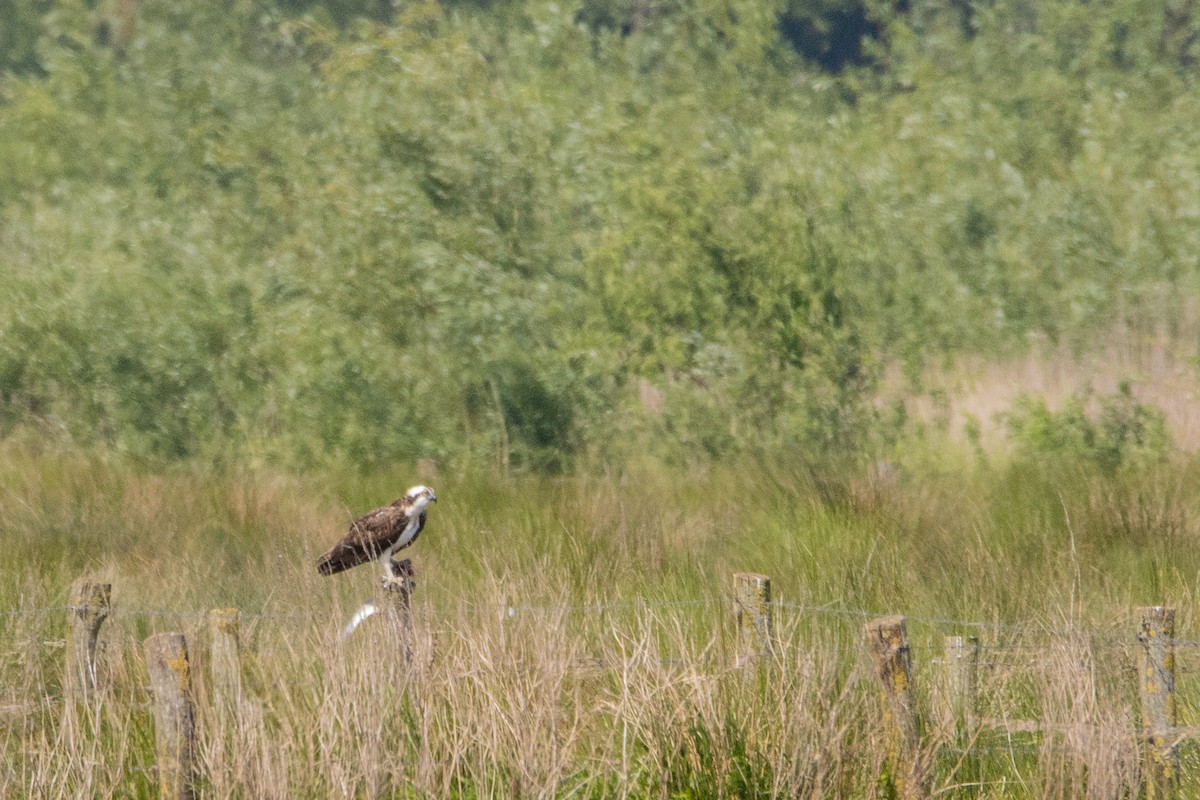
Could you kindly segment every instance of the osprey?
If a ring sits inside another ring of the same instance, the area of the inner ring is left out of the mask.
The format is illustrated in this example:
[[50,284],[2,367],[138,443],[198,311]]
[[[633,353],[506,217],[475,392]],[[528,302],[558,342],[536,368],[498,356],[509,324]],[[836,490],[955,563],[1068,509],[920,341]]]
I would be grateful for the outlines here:
[[393,580],[397,577],[392,566],[392,557],[395,552],[412,544],[420,533],[426,521],[428,504],[437,500],[434,490],[422,484],[411,488],[400,498],[389,505],[372,511],[353,522],[347,534],[319,559],[318,570],[321,575],[332,575],[358,565],[375,560],[382,560],[386,577]]

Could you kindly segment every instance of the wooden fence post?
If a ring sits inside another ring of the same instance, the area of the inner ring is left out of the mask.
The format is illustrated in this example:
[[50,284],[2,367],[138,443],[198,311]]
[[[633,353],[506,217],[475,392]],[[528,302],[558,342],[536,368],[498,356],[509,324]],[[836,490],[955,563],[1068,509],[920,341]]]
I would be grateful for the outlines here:
[[70,628],[67,639],[65,692],[69,701],[88,703],[97,688],[97,645],[100,628],[110,612],[111,584],[79,579],[72,584],[68,619]]
[[239,647],[239,611],[235,608],[211,609],[208,616],[210,640],[210,674],[214,704],[223,720],[236,712],[241,695],[241,677]]
[[737,642],[735,665],[739,666],[768,657],[772,651],[773,627],[773,614],[770,578],[761,574],[747,573],[734,573],[734,606],[736,618]]
[[190,800],[193,796],[193,755],[195,751],[195,725],[190,670],[186,640],[182,633],[161,633],[149,637],[142,643],[154,701],[154,711],[158,783],[162,800]]
[[896,795],[903,800],[922,800],[927,797],[927,774],[920,752],[919,728],[912,689],[911,653],[906,636],[906,619],[902,616],[896,615],[868,621],[864,627],[864,637],[872,654],[876,673],[881,685],[881,711],[888,741],[888,753]]
[[413,656],[411,614],[411,596],[415,586],[415,571],[410,559],[391,562],[396,578],[383,577],[381,585],[382,590],[380,606],[398,643],[401,652],[406,662],[411,663]]
[[1179,780],[1179,759],[1173,731],[1176,720],[1174,629],[1175,609],[1166,607],[1143,608],[1138,640],[1141,646],[1138,652],[1139,687],[1145,748],[1146,796],[1149,800],[1176,797]]
[[951,635],[944,637],[945,693],[945,710],[947,721],[955,729],[969,737],[973,736],[976,728],[978,663],[980,647],[978,636]]

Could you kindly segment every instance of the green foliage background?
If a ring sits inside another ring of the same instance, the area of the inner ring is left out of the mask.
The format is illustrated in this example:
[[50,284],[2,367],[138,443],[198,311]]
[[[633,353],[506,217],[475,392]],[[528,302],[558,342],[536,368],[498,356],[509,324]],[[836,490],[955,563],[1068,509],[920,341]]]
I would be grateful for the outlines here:
[[[871,451],[896,431],[875,400],[881,367],[899,362],[914,376],[931,357],[1019,351],[1032,333],[1084,348],[1117,319],[1175,323],[1195,291],[1200,244],[1200,96],[1194,91],[1200,17],[1190,4],[1138,0],[887,3],[837,0],[677,0],[278,2],[13,0],[0,8],[0,431],[111,447],[154,462],[182,459],[373,467],[416,458],[552,472],[654,457],[687,464],[717,456],[801,448],[815,456]],[[118,9],[136,6],[136,25],[124,35]]]

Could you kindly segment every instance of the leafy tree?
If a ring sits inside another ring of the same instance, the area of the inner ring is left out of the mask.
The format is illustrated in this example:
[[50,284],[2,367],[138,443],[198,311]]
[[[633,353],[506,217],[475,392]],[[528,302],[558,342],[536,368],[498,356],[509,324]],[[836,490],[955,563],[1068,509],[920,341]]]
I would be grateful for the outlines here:
[[0,72],[32,73],[37,71],[39,66],[37,44],[39,38],[43,33],[42,18],[53,5],[52,0],[3,0],[0,4]]
[[[884,365],[901,361],[914,378],[932,357],[1020,352],[1032,335],[1086,348],[1097,330],[1180,324],[1200,266],[1200,113],[1191,98],[1191,17],[1175,8],[1141,14],[1136,2],[874,4],[689,0],[640,3],[406,3],[401,6],[143,1],[129,42],[97,36],[99,6],[64,0],[4,8],[37,28],[34,49],[9,51],[0,87],[0,425],[112,446],[151,460],[254,458],[304,466],[331,460],[373,466],[424,457],[547,473],[653,455],[684,463],[770,449],[852,457],[876,447],[894,432],[878,411],[877,382]],[[1113,430],[1089,423],[1127,452],[1137,416],[1115,407]],[[799,19],[811,43],[798,55],[787,28]]]

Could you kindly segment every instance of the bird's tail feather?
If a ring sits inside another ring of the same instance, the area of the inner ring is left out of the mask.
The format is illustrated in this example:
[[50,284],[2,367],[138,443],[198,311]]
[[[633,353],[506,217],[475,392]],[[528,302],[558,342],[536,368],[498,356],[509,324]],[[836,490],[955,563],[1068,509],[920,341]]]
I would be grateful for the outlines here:
[[327,553],[319,559],[317,567],[319,573],[326,576],[333,575],[349,568],[354,564],[348,563],[344,560],[336,558],[334,554]]

